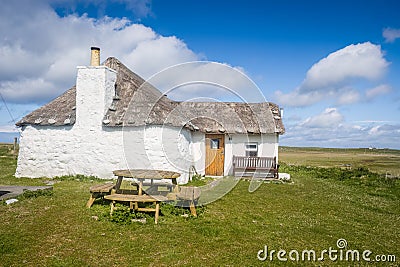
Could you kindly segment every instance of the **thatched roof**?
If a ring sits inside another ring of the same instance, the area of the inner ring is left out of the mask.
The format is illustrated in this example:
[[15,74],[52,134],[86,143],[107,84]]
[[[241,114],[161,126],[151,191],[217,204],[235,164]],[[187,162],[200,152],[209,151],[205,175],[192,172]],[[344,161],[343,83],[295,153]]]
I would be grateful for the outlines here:
[[21,126],[29,124],[40,125],[49,125],[56,126],[67,125],[71,125],[75,123],[76,117],[76,87],[74,86],[68,90],[54,100],[32,112],[24,117],[16,123],[17,126]]
[[[104,116],[103,125],[109,127],[156,125],[168,125],[178,127],[185,127],[191,130],[209,133],[276,133],[283,134],[285,130],[280,115],[279,107],[275,104],[267,102],[259,103],[217,102],[178,102],[169,99],[153,86],[147,83],[140,77],[125,66],[118,60],[114,58],[108,58],[103,64],[117,71],[116,94],[110,107]],[[60,126],[75,123],[75,114],[76,90],[75,86],[48,104],[34,111],[18,122],[16,126],[22,126],[27,124]]]

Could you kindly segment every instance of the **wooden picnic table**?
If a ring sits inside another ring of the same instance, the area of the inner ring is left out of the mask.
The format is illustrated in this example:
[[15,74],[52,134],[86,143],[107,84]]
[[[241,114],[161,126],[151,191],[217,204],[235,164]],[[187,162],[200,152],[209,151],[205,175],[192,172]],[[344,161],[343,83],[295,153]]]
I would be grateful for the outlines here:
[[113,175],[118,176],[117,182],[115,186],[115,189],[117,193],[120,191],[120,187],[122,183],[123,178],[134,178],[138,180],[138,195],[143,195],[143,182],[147,179],[151,180],[151,184],[153,184],[153,181],[156,180],[170,179],[174,187],[174,192],[179,192],[177,185],[177,178],[181,176],[179,173],[172,171],[157,170],[135,169],[126,169],[124,170],[117,170],[113,171]]

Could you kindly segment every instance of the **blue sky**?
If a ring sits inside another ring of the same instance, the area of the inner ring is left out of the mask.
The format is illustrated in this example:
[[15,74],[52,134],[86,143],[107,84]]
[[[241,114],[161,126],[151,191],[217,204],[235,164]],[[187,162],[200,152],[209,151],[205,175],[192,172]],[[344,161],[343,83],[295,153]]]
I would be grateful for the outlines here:
[[102,61],[109,56],[116,56],[134,71],[146,78],[166,67],[187,61],[207,60],[225,63],[246,73],[259,87],[267,100],[281,105],[284,109],[284,121],[287,131],[281,138],[281,145],[299,146],[400,148],[400,34],[399,1],[371,1],[191,1],[148,1],[136,0],[90,1],[41,0],[37,1],[8,1],[2,4],[0,15],[0,56],[0,91],[7,105],[0,101],[0,141],[8,141],[14,133],[12,117],[16,120],[36,108],[56,97],[75,83],[77,65],[87,65],[89,47],[94,45],[102,48]]

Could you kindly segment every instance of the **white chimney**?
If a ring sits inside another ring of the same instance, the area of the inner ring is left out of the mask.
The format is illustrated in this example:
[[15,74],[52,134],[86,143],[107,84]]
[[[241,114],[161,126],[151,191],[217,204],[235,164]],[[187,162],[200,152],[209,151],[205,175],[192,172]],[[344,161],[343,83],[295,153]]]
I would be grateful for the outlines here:
[[115,91],[116,71],[105,66],[99,66],[100,58],[100,49],[91,47],[91,66],[77,66],[78,70],[76,84],[76,127],[79,127],[91,130],[98,129],[96,130],[101,130],[102,126],[102,122],[106,113],[112,102]]
[[281,118],[283,118],[284,110],[284,108],[280,108],[280,114]]
[[96,47],[91,47],[91,56],[90,65],[93,66],[99,66],[100,64],[100,48]]

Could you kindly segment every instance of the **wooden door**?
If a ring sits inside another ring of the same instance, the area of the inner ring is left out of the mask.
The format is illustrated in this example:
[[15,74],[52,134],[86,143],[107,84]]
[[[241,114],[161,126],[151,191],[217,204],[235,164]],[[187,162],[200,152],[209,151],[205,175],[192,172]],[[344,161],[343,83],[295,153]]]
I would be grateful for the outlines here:
[[205,162],[206,166],[205,173],[206,175],[219,176],[223,176],[224,172],[224,135],[218,134],[206,134],[205,139],[206,137],[206,153]]

